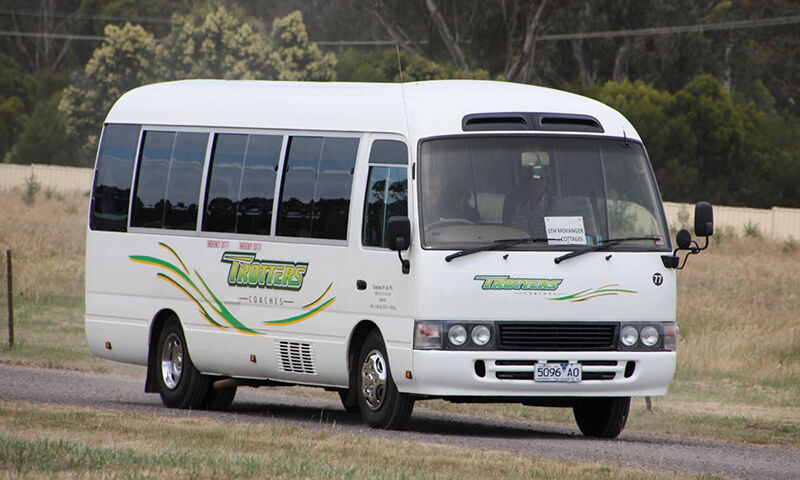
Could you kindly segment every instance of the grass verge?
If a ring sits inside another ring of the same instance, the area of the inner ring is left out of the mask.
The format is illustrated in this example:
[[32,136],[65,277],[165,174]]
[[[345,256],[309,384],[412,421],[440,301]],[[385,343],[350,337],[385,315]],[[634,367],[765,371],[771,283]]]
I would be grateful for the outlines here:
[[364,478],[387,479],[403,478],[476,479],[492,478],[591,479],[632,479],[717,478],[709,475],[670,475],[606,465],[528,458],[500,452],[458,448],[350,434],[339,434],[334,431],[270,425],[257,426],[193,418],[164,418],[132,413],[106,412],[88,409],[0,402],[0,472],[25,478],[146,478],[160,476],[195,478]]

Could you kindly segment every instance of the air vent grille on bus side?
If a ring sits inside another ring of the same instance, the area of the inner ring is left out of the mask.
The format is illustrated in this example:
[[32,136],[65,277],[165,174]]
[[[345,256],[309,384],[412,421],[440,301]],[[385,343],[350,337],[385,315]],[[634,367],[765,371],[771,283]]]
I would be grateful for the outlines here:
[[527,130],[603,133],[604,129],[597,119],[589,115],[571,114],[524,112],[499,112],[495,113],[485,113],[469,114],[462,118],[462,131],[504,131]]
[[314,352],[311,344],[306,343],[281,340],[275,340],[278,369],[283,372],[297,373],[313,375],[317,374],[315,366]]

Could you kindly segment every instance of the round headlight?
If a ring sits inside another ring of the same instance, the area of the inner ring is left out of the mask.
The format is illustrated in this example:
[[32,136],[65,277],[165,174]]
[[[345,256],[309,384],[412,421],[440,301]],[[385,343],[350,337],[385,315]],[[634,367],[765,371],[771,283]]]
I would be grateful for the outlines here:
[[644,346],[649,347],[655,346],[658,342],[659,338],[659,334],[656,328],[652,326],[647,326],[641,329],[641,342]]
[[467,333],[466,328],[462,325],[454,325],[449,328],[448,334],[448,338],[451,344],[457,346],[461,346],[466,342],[467,338]]
[[630,325],[629,325],[622,328],[620,336],[620,342],[626,347],[631,347],[635,345],[638,339],[638,332],[636,328]]
[[491,338],[491,331],[487,326],[483,325],[477,325],[472,329],[471,336],[473,343],[479,346],[484,346],[490,342]]

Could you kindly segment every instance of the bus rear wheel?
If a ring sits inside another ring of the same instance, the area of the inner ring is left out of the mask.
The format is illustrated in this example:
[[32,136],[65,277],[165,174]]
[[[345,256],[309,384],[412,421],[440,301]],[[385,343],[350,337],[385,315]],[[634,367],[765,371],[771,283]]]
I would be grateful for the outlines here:
[[630,397],[604,397],[600,398],[583,398],[573,408],[574,416],[580,430],[585,436],[603,438],[616,438],[623,430],[628,417],[630,405]]
[[390,429],[401,429],[405,424],[413,411],[414,399],[411,395],[398,392],[392,377],[384,343],[381,335],[376,328],[368,334],[362,346],[358,362],[359,370],[357,377],[358,401],[362,417],[365,423],[373,428]]
[[157,348],[158,373],[157,378],[158,390],[164,405],[170,408],[188,409],[186,408],[198,409],[203,407],[209,387],[208,379],[195,368],[191,360],[183,331],[176,316],[168,319],[160,333]]

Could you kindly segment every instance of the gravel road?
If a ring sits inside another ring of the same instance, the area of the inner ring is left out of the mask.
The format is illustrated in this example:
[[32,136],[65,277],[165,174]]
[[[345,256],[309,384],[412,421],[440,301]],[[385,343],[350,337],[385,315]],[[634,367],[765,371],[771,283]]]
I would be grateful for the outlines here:
[[[800,479],[800,450],[706,441],[625,432],[615,441],[582,438],[576,429],[545,424],[490,420],[472,417],[416,410],[405,431],[376,431],[364,426],[357,415],[346,414],[338,401],[292,395],[291,389],[273,388],[240,388],[230,413],[191,411],[192,416],[212,418],[216,420],[257,424],[285,424],[342,432],[490,450],[505,451],[524,456],[594,462],[648,469],[663,472],[712,473],[729,478],[754,479]],[[0,364],[0,400],[90,407],[165,416],[187,416],[187,411],[169,410],[162,406],[158,395],[143,393],[144,373],[138,378],[13,366]]]

